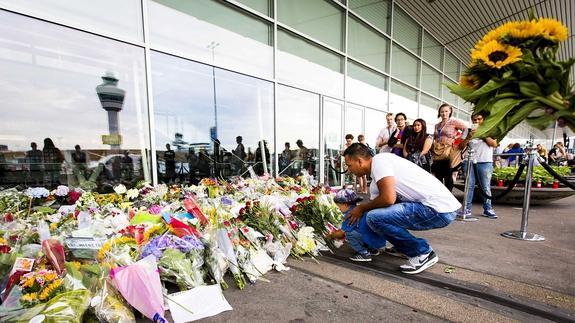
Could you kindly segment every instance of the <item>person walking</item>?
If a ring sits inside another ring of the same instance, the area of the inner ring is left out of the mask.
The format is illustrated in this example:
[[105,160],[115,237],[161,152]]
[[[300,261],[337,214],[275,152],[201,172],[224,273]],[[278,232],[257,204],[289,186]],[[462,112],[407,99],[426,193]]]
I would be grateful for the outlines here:
[[461,205],[445,186],[429,173],[404,158],[391,154],[378,154],[372,157],[367,146],[358,143],[354,143],[344,151],[344,157],[350,171],[357,176],[370,174],[372,179],[370,187],[370,202],[360,204],[349,212],[349,223],[353,224],[364,216],[369,227],[375,232],[383,236],[395,246],[396,250],[409,257],[408,262],[400,267],[400,271],[407,274],[417,274],[434,265],[439,259],[436,253],[425,239],[415,237],[407,230],[426,230],[444,227],[448,225],[454,220]]
[[[486,196],[491,196],[491,179],[493,172],[493,154],[494,148],[498,145],[496,140],[490,137],[482,138],[473,138],[477,128],[484,122],[484,115],[479,113],[472,115],[472,127],[466,139],[462,141],[461,148],[467,146],[474,151],[472,163],[471,165],[472,169],[469,176],[466,180],[469,181],[469,190],[467,194],[466,204],[462,212],[466,218],[472,215],[472,204],[475,185],[477,181],[480,188]],[[483,216],[493,219],[498,218],[492,207],[491,199],[485,198],[482,194],[483,204]],[[464,171],[466,174],[468,163],[464,162]],[[479,178],[475,178],[477,173]]]

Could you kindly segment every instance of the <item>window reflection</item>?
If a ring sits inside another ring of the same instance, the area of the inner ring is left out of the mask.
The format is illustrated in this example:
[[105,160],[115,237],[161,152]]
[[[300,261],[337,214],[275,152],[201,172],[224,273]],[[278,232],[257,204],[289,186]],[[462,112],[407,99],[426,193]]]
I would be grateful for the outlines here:
[[3,117],[0,121],[0,185],[4,187],[18,185],[41,185],[51,188],[59,184],[78,186],[90,190],[109,191],[119,182],[131,187],[140,179],[150,180],[147,150],[147,126],[143,51],[139,48],[43,22],[5,12],[0,12],[0,68],[3,77],[0,81],[0,94],[3,98]]
[[341,151],[343,138],[342,133],[342,110],[343,104],[339,101],[324,99],[323,114],[323,121],[324,155],[324,159],[325,163],[324,168],[324,182],[331,186],[341,186],[341,176],[339,172],[342,170],[342,164]]
[[194,62],[154,52],[152,56],[152,73],[154,84],[154,98],[159,180],[167,183],[180,182],[189,182],[196,183],[204,177],[227,177],[239,175],[249,176],[250,165],[258,176],[273,172],[273,84],[268,82]]
[[273,28],[271,24],[255,16],[236,9],[232,6],[215,0],[177,1],[165,0],[149,1],[150,37],[153,48],[172,52],[184,57],[188,57],[212,64],[265,77],[272,77],[273,66],[272,33]]
[[284,86],[279,86],[277,96],[277,142],[283,146],[282,157],[287,159],[282,160],[279,170],[279,175],[290,176],[297,176],[304,170],[313,175],[317,175],[319,168],[318,160],[319,154],[318,150],[319,144],[319,132],[312,129],[318,129],[319,121],[319,96],[315,94]]

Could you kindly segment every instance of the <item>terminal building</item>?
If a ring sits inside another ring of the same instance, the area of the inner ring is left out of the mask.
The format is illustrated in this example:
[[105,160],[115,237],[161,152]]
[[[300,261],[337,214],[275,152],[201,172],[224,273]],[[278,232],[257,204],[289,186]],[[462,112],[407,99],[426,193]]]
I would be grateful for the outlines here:
[[[454,106],[454,116],[469,123],[471,107],[449,91],[444,84],[456,83],[468,61],[469,47],[489,29],[510,19],[525,19],[532,4],[538,14],[555,17],[572,29],[573,2],[560,0],[541,1],[488,1],[481,3],[446,0],[190,0],[102,0],[94,4],[65,0],[23,1],[0,0],[0,94],[2,98],[0,126],[0,186],[78,184],[83,181],[97,181],[101,190],[121,182],[131,186],[141,179],[155,183],[193,182],[202,177],[224,177],[250,174],[294,175],[305,169],[320,181],[337,187],[342,184],[340,151],[346,134],[364,135],[372,147],[388,113],[404,112],[409,121],[424,118],[430,130],[437,121],[437,108],[444,102]],[[550,145],[549,135],[521,124],[508,135],[509,142],[525,143],[530,137]],[[48,138],[63,155],[50,161],[36,157],[32,144],[42,151]],[[568,38],[560,55],[573,58],[573,37]],[[245,156],[238,158],[238,141],[244,145]],[[46,176],[57,167],[57,177]],[[307,148],[305,159],[298,154]]]

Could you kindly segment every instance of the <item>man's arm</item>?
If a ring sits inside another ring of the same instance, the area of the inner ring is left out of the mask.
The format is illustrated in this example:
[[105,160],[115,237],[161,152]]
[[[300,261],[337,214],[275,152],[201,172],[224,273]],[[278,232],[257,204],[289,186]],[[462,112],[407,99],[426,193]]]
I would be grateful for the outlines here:
[[380,179],[377,183],[378,189],[380,193],[376,198],[366,203],[358,205],[358,206],[351,210],[348,216],[350,219],[350,224],[352,224],[359,220],[364,213],[373,209],[386,207],[391,205],[395,203],[396,199],[395,184],[395,177],[390,176]]

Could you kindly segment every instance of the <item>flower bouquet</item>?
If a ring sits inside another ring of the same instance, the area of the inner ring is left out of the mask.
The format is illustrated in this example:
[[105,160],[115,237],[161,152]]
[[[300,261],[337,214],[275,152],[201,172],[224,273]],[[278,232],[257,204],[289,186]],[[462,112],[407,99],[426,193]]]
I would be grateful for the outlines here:
[[575,103],[572,82],[569,78],[574,59],[563,62],[555,58],[560,44],[568,37],[568,30],[558,20],[533,17],[524,21],[508,22],[489,32],[476,44],[471,54],[471,63],[465,70],[458,85],[447,85],[453,93],[474,105],[474,113],[484,113],[488,116],[476,131],[475,137],[480,138],[490,137],[500,140],[519,123],[525,120],[531,125],[542,130],[547,128],[557,120],[559,127],[567,126],[575,131]]

